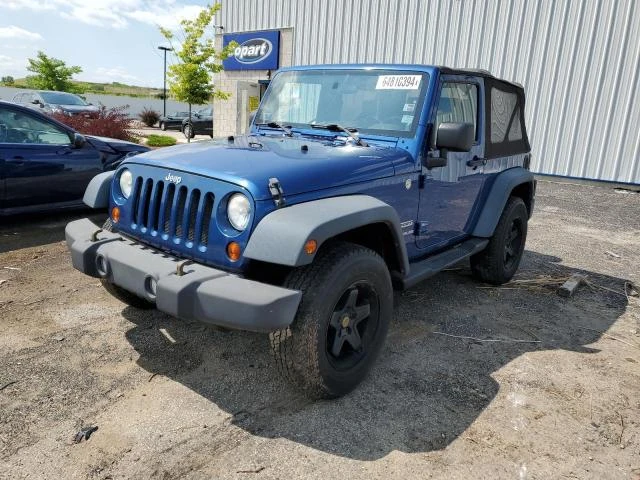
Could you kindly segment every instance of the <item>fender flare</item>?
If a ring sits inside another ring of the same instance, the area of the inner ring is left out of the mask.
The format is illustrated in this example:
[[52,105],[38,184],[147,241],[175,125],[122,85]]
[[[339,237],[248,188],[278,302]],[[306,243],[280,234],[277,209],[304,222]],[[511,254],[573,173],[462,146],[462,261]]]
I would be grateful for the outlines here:
[[488,238],[492,236],[509,197],[514,188],[526,183],[531,183],[532,187],[531,191],[533,196],[535,182],[533,173],[521,167],[515,167],[498,174],[492,185],[482,210],[479,216],[472,234],[473,236]]
[[109,196],[112,180],[114,173],[113,171],[107,171],[99,174],[92,178],[85,191],[83,198],[83,202],[91,208],[108,208],[109,204]]
[[319,248],[328,239],[356,228],[377,223],[384,223],[388,228],[393,240],[398,262],[404,274],[409,271],[408,258],[398,215],[393,207],[373,197],[364,195],[354,195],[326,198],[298,204],[276,210],[268,214],[258,223],[251,236],[244,252],[244,257],[276,264],[296,267],[312,263],[317,251],[308,255],[304,250],[305,243],[311,239],[316,240]]

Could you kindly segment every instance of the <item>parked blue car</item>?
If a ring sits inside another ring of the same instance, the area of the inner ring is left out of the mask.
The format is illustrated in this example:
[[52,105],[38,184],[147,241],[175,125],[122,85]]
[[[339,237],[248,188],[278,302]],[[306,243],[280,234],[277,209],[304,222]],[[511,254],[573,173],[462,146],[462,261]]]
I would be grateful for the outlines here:
[[82,198],[89,181],[96,175],[102,172],[115,169],[125,157],[148,151],[147,147],[133,143],[115,139],[82,135],[65,125],[43,114],[22,106],[0,101],[0,215],[84,206]]
[[92,207],[110,207],[110,217],[101,228],[86,218],[69,223],[65,230],[74,268],[101,280],[107,291],[133,307],[154,307],[178,318],[201,321],[220,326],[269,333],[272,352],[282,375],[312,398],[331,398],[349,393],[364,378],[379,354],[393,316],[393,289],[403,290],[465,259],[475,279],[497,285],[508,282],[516,272],[525,248],[528,221],[534,210],[536,180],[529,170],[531,154],[524,117],[525,95],[522,86],[496,78],[487,72],[418,65],[316,65],[281,69],[275,74],[250,126],[250,133],[210,142],[199,142],[127,159],[116,171],[98,175],[89,185],[85,199]]

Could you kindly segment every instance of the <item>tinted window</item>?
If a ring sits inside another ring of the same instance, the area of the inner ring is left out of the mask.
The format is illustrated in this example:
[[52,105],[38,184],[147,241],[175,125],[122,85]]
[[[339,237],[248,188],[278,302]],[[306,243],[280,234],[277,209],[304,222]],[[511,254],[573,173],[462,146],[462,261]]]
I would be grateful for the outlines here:
[[491,88],[491,116],[490,139],[492,143],[499,143],[509,141],[522,140],[522,131],[520,123],[520,111],[518,105],[518,99],[516,93],[503,91],[496,88]]
[[40,95],[43,99],[45,103],[51,104],[62,105],[70,105],[87,106],[86,102],[81,98],[75,95],[67,93],[61,92],[41,92]]
[[18,112],[0,107],[0,143],[48,144],[51,145],[64,145],[70,143],[70,138],[66,131],[54,124],[38,118]]
[[477,119],[478,89],[476,84],[464,83],[444,82],[442,88],[436,118],[435,130],[438,126],[441,122],[470,123],[474,125],[474,138],[477,131]]

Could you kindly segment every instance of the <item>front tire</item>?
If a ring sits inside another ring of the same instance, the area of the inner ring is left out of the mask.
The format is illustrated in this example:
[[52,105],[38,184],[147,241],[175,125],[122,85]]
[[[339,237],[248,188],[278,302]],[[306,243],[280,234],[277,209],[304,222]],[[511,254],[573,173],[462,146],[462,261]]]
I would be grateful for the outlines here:
[[162,131],[166,131],[167,129],[166,124],[164,122],[160,122],[160,128]]
[[[145,310],[155,308],[154,304],[112,283],[105,279],[100,279],[101,282],[106,291],[122,302],[133,307]],[[113,222],[108,218],[103,225],[103,230],[111,232],[113,229]]]
[[485,250],[472,256],[470,260],[472,272],[474,277],[486,283],[500,285],[509,282],[517,270],[524,251],[527,233],[528,212],[524,202],[521,198],[512,196],[508,200],[494,232]]
[[312,398],[335,398],[350,392],[365,378],[380,352],[386,336],[393,309],[393,292],[390,275],[384,260],[372,250],[351,243],[339,242],[318,253],[313,264],[296,269],[289,274],[285,282],[285,287],[303,291],[303,296],[295,319],[290,327],[270,334],[271,347],[280,373]]
[[183,129],[183,133],[187,139],[193,139],[195,136],[193,128],[191,125],[185,125]]

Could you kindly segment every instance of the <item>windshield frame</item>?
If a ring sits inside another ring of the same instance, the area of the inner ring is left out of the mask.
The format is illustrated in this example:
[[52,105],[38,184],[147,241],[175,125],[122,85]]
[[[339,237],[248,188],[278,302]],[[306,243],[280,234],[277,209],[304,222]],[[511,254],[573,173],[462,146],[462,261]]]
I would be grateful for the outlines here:
[[[273,85],[281,76],[291,74],[317,74],[322,73],[330,75],[345,74],[367,74],[380,76],[385,75],[401,76],[416,75],[421,76],[421,83],[418,89],[418,97],[414,109],[414,116],[410,130],[401,130],[361,128],[357,125],[352,125],[348,122],[339,124],[349,129],[357,129],[357,135],[364,137],[389,138],[413,138],[419,126],[424,106],[429,90],[431,79],[431,74],[423,70],[384,68],[333,68],[321,69],[289,69],[278,72],[274,75],[255,115],[252,122],[252,127],[263,129],[263,125],[258,128],[255,124],[268,121],[259,117],[270,96],[274,94]],[[283,124],[295,131],[302,132],[309,132],[313,135],[322,135],[318,129],[313,127],[314,123],[298,123],[285,121]],[[335,136],[336,132],[327,131],[327,133]],[[321,125],[320,121],[316,125]]]

